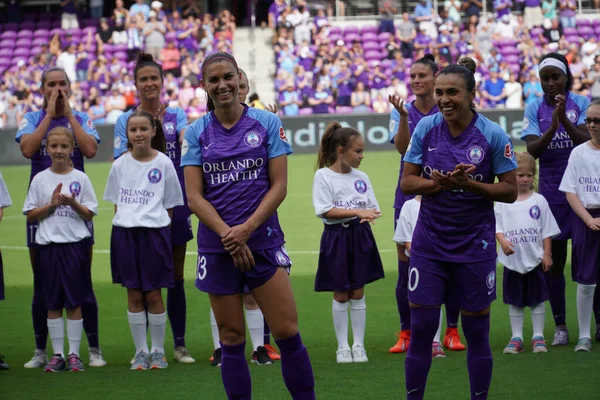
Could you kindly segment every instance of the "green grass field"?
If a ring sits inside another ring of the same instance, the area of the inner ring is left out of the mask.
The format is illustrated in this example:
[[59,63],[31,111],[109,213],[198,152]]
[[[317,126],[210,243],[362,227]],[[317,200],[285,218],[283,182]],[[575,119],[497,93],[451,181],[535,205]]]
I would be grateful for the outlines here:
[[[188,313],[187,344],[197,363],[183,366],[172,361],[166,371],[130,372],[128,363],[134,352],[126,315],[126,291],[119,286],[111,284],[108,248],[113,205],[100,200],[100,212],[95,220],[96,242],[93,264],[94,286],[100,309],[100,343],[109,366],[76,374],[44,374],[41,370],[26,370],[22,366],[32,355],[34,343],[30,311],[32,276],[25,244],[25,221],[20,211],[26,194],[29,166],[0,168],[13,199],[13,207],[6,209],[4,219],[0,225],[0,245],[3,254],[7,301],[0,302],[0,351],[13,368],[0,373],[0,399],[35,399],[48,396],[67,398],[104,399],[154,399],[195,397],[210,400],[225,399],[219,370],[209,365],[208,359],[212,351],[207,296],[194,288],[194,281],[196,241],[190,243],[186,266]],[[322,223],[314,216],[311,199],[314,155],[295,155],[290,158],[288,195],[279,213],[293,265],[291,277],[298,306],[300,328],[313,363],[318,399],[404,399],[404,355],[389,353],[399,326],[394,290],[397,277],[393,231],[393,196],[396,185],[398,160],[395,152],[373,152],[366,155],[363,168],[372,180],[383,214],[374,229],[388,278],[366,287],[368,314],[366,346],[370,360],[367,364],[336,365],[335,360],[336,343],[331,318],[331,294],[315,294],[313,288]],[[494,361],[494,374],[489,398],[507,400],[600,399],[600,344],[589,354],[573,352],[577,332],[575,300],[576,286],[570,282],[567,287],[568,323],[571,330],[571,346],[564,348],[551,348],[548,354],[531,354],[530,342],[526,340],[526,352],[516,356],[503,355],[502,350],[510,338],[508,311],[500,299],[493,304],[491,338]],[[448,353],[447,359],[434,359],[428,383],[426,399],[469,399],[465,353]],[[254,398],[264,400],[289,398],[281,377],[279,365],[259,367],[251,364]],[[87,163],[87,171],[101,199],[110,165],[105,163]],[[548,305],[545,334],[548,340],[553,336],[553,323]],[[167,357],[172,358],[172,338],[167,327]],[[531,336],[531,324],[527,311],[524,336]],[[82,358],[87,365],[87,342],[82,338]],[[501,278],[497,290],[501,294]]]

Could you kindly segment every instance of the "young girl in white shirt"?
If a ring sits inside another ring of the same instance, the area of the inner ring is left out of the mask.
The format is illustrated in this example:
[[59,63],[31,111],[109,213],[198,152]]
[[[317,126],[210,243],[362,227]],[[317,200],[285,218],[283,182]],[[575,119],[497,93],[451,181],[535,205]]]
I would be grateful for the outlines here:
[[[8,207],[12,205],[11,199],[5,183],[3,179],[1,172],[0,175],[0,222],[2,221],[3,213],[3,209]],[[0,250],[0,300],[4,300],[4,289],[3,266],[2,255]],[[0,355],[0,370],[4,370],[9,369],[9,365],[5,362],[4,357],[1,353]]]
[[[359,132],[352,128],[342,127],[338,122],[333,122],[328,125],[321,141],[313,189],[313,203],[316,214],[324,223],[315,286],[315,291],[333,291],[332,315],[338,344],[336,356],[338,363],[367,362],[368,358],[364,346],[364,335],[366,320],[366,305],[364,295],[364,286],[384,277],[384,271],[375,240],[369,223],[373,223],[381,214],[371,183],[367,175],[357,169],[364,156],[364,141]],[[350,313],[354,342],[351,351],[348,342],[348,303],[350,303]]]
[[[175,168],[170,159],[155,148],[164,149],[164,137],[161,126],[149,113],[137,109],[127,120],[128,152],[119,157],[112,165],[103,198],[115,204],[115,213],[111,238],[111,264],[113,283],[119,283],[128,289],[128,319],[136,350],[136,355],[131,370],[159,369],[167,367],[164,349],[166,318],[165,308],[160,289],[174,287],[174,276],[170,228],[172,209],[183,204],[182,193]],[[148,351],[146,328],[148,324],[152,342],[152,353]]]

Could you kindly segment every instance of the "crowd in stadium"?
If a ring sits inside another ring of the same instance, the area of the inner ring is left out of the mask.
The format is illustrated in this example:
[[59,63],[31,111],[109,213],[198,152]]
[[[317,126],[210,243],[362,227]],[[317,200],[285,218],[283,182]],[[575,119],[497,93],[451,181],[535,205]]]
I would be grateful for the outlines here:
[[[412,100],[408,71],[412,62],[427,53],[433,53],[442,67],[466,54],[478,61],[476,106],[481,109],[498,107],[521,108],[542,95],[535,65],[543,54],[553,51],[566,55],[571,64],[575,79],[573,92],[595,99],[600,97],[600,21],[580,19],[575,26],[576,0],[543,0],[537,8],[508,0],[495,0],[494,12],[485,17],[481,14],[481,3],[475,1],[463,11],[460,1],[447,1],[435,11],[430,0],[420,2],[411,13],[404,12],[400,18],[392,1],[389,9],[380,9],[380,24],[358,28],[352,25],[336,26],[329,21],[325,7],[315,7],[298,0],[290,7],[282,0],[275,0],[269,10],[269,26],[274,29],[273,46],[277,67],[274,83],[281,114],[290,116],[316,113],[391,112],[388,95],[392,94]],[[3,23],[0,35],[0,128],[15,128],[24,113],[41,108],[40,75],[44,69],[55,64],[66,68],[73,86],[70,101],[74,109],[88,112],[95,124],[114,123],[119,115],[137,103],[131,72],[136,52],[144,48],[163,64],[167,80],[163,100],[185,109],[191,121],[206,112],[206,94],[199,86],[201,64],[205,56],[212,51],[231,51],[236,22],[229,10],[216,15],[204,14],[192,0],[185,8],[170,10],[159,1],[153,1],[150,5],[138,0],[127,10],[122,0],[118,0],[110,18],[77,18],[76,10],[69,14],[68,3],[60,13],[24,13],[21,23]]]

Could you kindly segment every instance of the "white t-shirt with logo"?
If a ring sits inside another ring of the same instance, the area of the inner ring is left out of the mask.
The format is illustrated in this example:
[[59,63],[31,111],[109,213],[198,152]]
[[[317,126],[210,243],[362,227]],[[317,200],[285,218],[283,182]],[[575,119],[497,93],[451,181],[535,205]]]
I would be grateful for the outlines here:
[[315,174],[313,186],[313,205],[315,209],[316,216],[323,220],[324,224],[332,224],[345,223],[355,218],[337,219],[327,219],[322,216],[333,208],[352,210],[361,209],[374,209],[379,210],[379,206],[376,199],[372,185],[367,175],[363,172],[353,168],[349,173],[344,174],[335,172],[328,168],[321,168]]
[[138,227],[159,228],[168,226],[171,222],[167,210],[183,204],[183,196],[175,168],[171,160],[164,154],[159,152],[153,160],[146,162],[141,162],[134,159],[130,151],[117,159],[112,165],[103,197],[117,206],[117,211],[113,219],[113,225],[126,228]]
[[600,208],[600,149],[592,148],[590,143],[586,142],[575,147],[572,151],[569,157],[568,164],[559,187],[559,190],[566,193],[574,193],[580,200],[586,209],[591,209]]
[[[98,202],[90,180],[83,172],[75,169],[66,174],[56,174],[47,169],[35,175],[30,185],[23,209],[24,215],[36,208],[43,207],[51,202],[53,193],[57,186],[62,183],[61,194],[69,196],[75,195],[76,201],[96,215],[98,211]],[[92,236],[85,222],[70,205],[61,205],[45,218],[41,219],[35,237],[35,243],[42,245],[53,243],[75,243]]]
[[[395,232],[393,237],[393,241],[398,244],[403,245],[407,242],[412,242],[412,238],[416,225],[420,208],[420,202],[413,198],[403,204],[396,226]],[[407,249],[405,253],[407,257],[410,257],[410,253]]]
[[0,208],[6,208],[11,206],[12,205],[12,201],[9,193],[1,173],[0,174]]
[[560,234],[560,229],[550,209],[547,200],[541,195],[535,192],[527,199],[510,204],[497,202],[494,207],[496,222],[496,233],[503,233],[506,239],[514,245],[514,253],[508,256],[500,249],[498,253],[498,261],[509,269],[522,274],[526,274],[537,267],[542,262],[544,253],[543,240],[547,238],[553,238]]

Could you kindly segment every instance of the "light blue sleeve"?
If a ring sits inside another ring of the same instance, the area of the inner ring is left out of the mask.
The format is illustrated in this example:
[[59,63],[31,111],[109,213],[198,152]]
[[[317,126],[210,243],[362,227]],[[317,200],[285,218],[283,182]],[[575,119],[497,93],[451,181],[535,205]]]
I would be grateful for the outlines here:
[[187,117],[184,110],[181,108],[177,108],[176,115],[176,130],[179,135],[183,130],[185,130],[187,126]]
[[509,136],[503,131],[501,127],[495,124],[491,122],[487,125],[488,132],[491,132],[492,162],[492,172],[497,176],[513,170],[517,168],[517,163],[512,142]]
[[102,142],[95,127],[92,120],[87,113],[79,112],[77,112],[77,114],[81,119],[81,124],[86,134],[93,136],[96,140],[97,144],[98,143]]
[[394,138],[396,134],[398,127],[400,123],[400,113],[394,108],[391,113],[390,115],[389,128],[389,139],[391,144],[394,144]]
[[202,166],[202,155],[200,141],[200,137],[204,129],[204,118],[200,118],[189,125],[186,129],[181,151],[182,154],[180,167],[191,166]]
[[585,121],[587,109],[591,103],[590,99],[586,97],[578,95],[571,94],[573,100],[577,105],[580,110],[580,111],[576,125],[578,126],[581,125],[585,125]]
[[276,115],[267,111],[259,110],[256,111],[261,111],[259,115],[259,120],[267,131],[268,137],[267,147],[268,155],[268,159],[276,158],[282,155],[288,155],[292,154],[292,149],[289,143],[280,118]]
[[128,117],[131,113],[125,113],[118,117],[114,129],[114,141],[113,156],[115,160],[123,154],[127,152],[127,136],[126,129]]
[[40,112],[27,112],[24,116],[18,128],[15,140],[20,143],[21,137],[24,135],[33,133],[37,127],[39,123],[40,117],[41,116]]
[[428,133],[435,125],[434,121],[436,116],[429,116],[421,119],[415,128],[411,137],[408,147],[407,152],[403,159],[404,162],[408,162],[413,164],[422,165],[422,160],[423,152],[422,145],[423,139]]
[[539,121],[537,116],[539,108],[541,104],[541,100],[539,99],[534,102],[528,105],[525,110],[525,114],[522,127],[521,138],[523,141],[527,136],[531,135],[539,137],[543,134],[540,131]]

